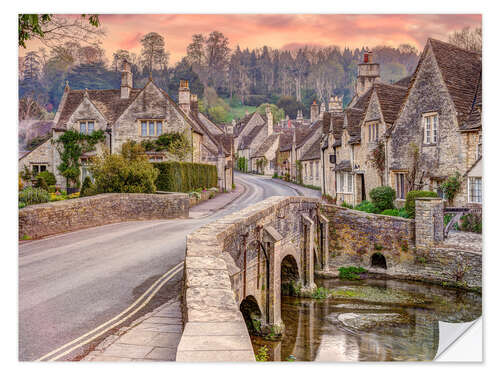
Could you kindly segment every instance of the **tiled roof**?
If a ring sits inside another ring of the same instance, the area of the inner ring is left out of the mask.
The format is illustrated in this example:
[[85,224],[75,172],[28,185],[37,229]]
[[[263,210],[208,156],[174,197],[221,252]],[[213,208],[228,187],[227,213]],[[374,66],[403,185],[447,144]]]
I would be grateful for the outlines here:
[[87,91],[89,99],[106,119],[109,123],[114,123],[118,118],[133,101],[137,95],[142,90],[138,89],[132,89],[128,99],[120,99],[121,92],[120,90],[69,90],[56,127],[60,128],[64,128],[66,123],[83,100],[86,91]]
[[309,160],[313,160],[320,159],[320,148],[321,140],[319,137],[316,140],[304,154],[304,155],[299,159],[304,161]]
[[247,115],[238,121],[235,126],[233,131],[235,136],[239,136],[240,134],[243,130],[252,117],[254,116],[255,112]]
[[281,134],[270,134],[258,148],[251,156],[252,157],[260,157],[264,156],[267,151],[269,150],[280,135]]
[[199,119],[212,134],[217,135],[223,134],[224,132],[218,125],[214,123],[203,114],[204,113],[199,112],[198,115]]
[[449,93],[453,101],[458,114],[459,123],[465,120],[470,113],[480,79],[482,64],[480,54],[463,49],[451,44],[429,38],[429,42]]
[[472,105],[472,108],[464,123],[461,124],[460,129],[465,131],[470,130],[474,130],[478,129],[482,127],[482,120],[481,116],[482,104],[482,79],[481,77],[478,83],[476,95]]
[[394,85],[406,87],[409,87],[411,82],[412,78],[413,75],[408,75],[410,76],[405,77],[398,81],[394,83]]
[[380,105],[384,118],[385,123],[393,124],[395,121],[406,96],[408,89],[405,87],[380,83],[376,83],[374,86]]
[[245,136],[243,136],[238,147],[238,151],[239,150],[247,149],[250,145],[254,139],[264,127],[266,125],[258,125],[260,126],[255,126],[250,132],[250,133]]
[[339,140],[341,138],[344,120],[344,115],[343,113],[340,113],[336,114],[332,114],[331,117],[331,122],[333,135],[335,139],[335,140]]
[[288,129],[288,128],[282,130],[280,136],[279,143],[278,147],[279,151],[287,151],[291,150],[293,138],[293,133],[294,129]]
[[311,126],[305,129],[305,133],[304,131],[301,135],[300,141],[298,136],[296,136],[296,147],[302,147],[310,138],[314,136],[319,128],[323,126],[323,124],[322,120],[318,120]]
[[346,112],[345,113],[347,118],[347,130],[350,137],[353,138],[360,136],[360,122],[362,118],[364,111],[360,109],[354,108],[349,108],[344,111]]

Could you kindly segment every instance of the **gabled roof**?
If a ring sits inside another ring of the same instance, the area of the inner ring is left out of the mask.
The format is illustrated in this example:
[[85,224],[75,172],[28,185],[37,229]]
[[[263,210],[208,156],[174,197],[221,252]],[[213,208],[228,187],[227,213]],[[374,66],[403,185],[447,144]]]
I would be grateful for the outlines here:
[[269,135],[253,154],[252,153],[251,157],[263,157],[265,154],[272,146],[280,135],[281,134],[272,133],[274,134]]
[[406,94],[408,90],[407,87],[400,86],[380,83],[376,83],[374,86],[384,119],[385,123],[393,124],[396,120],[400,109],[406,97]]
[[408,75],[410,76],[405,77],[400,80],[396,82],[394,82],[394,85],[401,86],[408,88],[410,85],[413,75]]
[[239,136],[248,123],[252,118],[255,115],[260,115],[256,112],[253,112],[240,119],[236,124],[233,131],[235,137]]
[[331,114],[331,127],[335,140],[339,140],[341,138],[344,120],[344,115],[343,113],[339,113],[337,114]]
[[428,43],[431,47],[445,84],[457,110],[458,114],[459,123],[465,120],[470,113],[481,77],[482,63],[481,58],[481,54],[460,48],[452,44],[443,42],[435,39],[429,39]]
[[472,106],[472,108],[464,123],[460,124],[460,130],[465,131],[476,130],[482,128],[482,120],[481,116],[482,106],[482,78],[480,77],[478,84],[476,94]]
[[82,102],[87,91],[89,99],[106,119],[109,123],[114,123],[118,118],[133,101],[141,90],[139,89],[132,89],[128,99],[121,99],[121,90],[73,90],[69,89],[66,100],[64,103],[58,123],[56,125],[57,128],[65,128],[65,125],[71,116]]
[[345,110],[345,114],[347,121],[347,131],[350,137],[349,143],[353,142],[354,143],[360,141],[360,124],[364,111],[360,109],[356,108],[349,108]]
[[300,159],[301,160],[305,161],[309,160],[313,160],[320,159],[320,153],[321,139],[322,138],[318,137]]
[[221,129],[218,125],[214,123],[203,114],[204,113],[199,112],[198,115],[199,120],[204,124],[208,131],[209,131],[213,134],[216,135],[224,134],[224,130]]
[[322,120],[318,120],[311,126],[305,129],[306,130],[303,134],[300,139],[298,138],[300,137],[296,136],[296,146],[297,148],[301,147],[310,139],[314,136],[320,127],[322,127]]
[[250,132],[250,133],[245,136],[243,136],[238,147],[238,150],[241,150],[249,148],[250,144],[252,143],[254,139],[264,127],[266,125],[258,125],[253,128]]

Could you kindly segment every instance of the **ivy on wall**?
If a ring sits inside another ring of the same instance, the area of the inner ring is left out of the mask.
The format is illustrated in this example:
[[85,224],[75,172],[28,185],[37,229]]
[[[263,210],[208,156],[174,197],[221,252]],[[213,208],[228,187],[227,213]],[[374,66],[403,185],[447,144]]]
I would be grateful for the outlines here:
[[80,166],[81,168],[80,157],[85,153],[94,151],[97,144],[105,140],[105,136],[102,130],[95,131],[90,134],[85,134],[72,130],[68,130],[61,135],[58,139],[51,141],[55,144],[61,158],[61,162],[57,167],[62,176],[66,178],[68,186],[72,186],[79,187],[80,183],[79,179],[80,175]]
[[185,159],[187,155],[191,153],[192,149],[191,143],[185,134],[181,133],[166,133],[161,135],[155,140],[145,140],[140,143],[146,151],[159,151],[157,152],[165,151],[169,152],[181,161]]

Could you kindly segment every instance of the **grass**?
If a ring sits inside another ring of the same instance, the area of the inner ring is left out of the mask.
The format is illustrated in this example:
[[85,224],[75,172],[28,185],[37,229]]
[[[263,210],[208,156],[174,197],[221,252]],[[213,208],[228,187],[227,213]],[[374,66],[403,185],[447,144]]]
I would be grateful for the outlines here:
[[362,267],[357,267],[351,266],[349,267],[341,267],[337,270],[339,270],[339,277],[340,279],[353,280],[359,280],[360,278],[360,274],[365,273],[368,271]]
[[[248,111],[248,113],[252,113],[256,111],[257,107],[253,106],[242,105],[235,107],[233,107],[229,106],[229,111],[228,113],[231,118],[237,120],[243,118],[245,115],[246,111]],[[226,103],[230,104],[228,99],[223,99],[227,102]]]

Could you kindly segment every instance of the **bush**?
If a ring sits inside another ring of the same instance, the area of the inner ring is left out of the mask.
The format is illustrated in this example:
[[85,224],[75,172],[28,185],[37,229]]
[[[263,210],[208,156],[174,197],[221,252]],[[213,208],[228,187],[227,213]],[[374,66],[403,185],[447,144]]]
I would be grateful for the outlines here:
[[354,280],[359,280],[360,278],[360,274],[365,273],[368,271],[362,267],[358,267],[350,266],[348,267],[341,267],[337,270],[339,270],[339,278],[341,279]]
[[18,204],[18,208],[20,209],[25,207],[26,205],[27,204],[23,202],[19,202]]
[[396,195],[395,190],[388,186],[381,186],[375,188],[371,190],[369,194],[372,201],[377,211],[381,212],[388,209],[393,209],[394,205],[393,203],[395,199]]
[[459,229],[462,231],[473,232],[478,233],[482,233],[482,219],[481,215],[470,213],[472,214],[467,214],[463,216],[460,220],[460,224]]
[[48,192],[49,191],[49,187],[48,187],[47,183],[43,177],[37,176],[36,179],[35,183],[35,187],[42,189]]
[[94,178],[95,184],[95,193],[154,193],[156,190],[155,181],[160,173],[152,166],[140,145],[132,145],[127,143],[122,146],[122,154],[111,154],[107,153],[101,156],[94,158],[90,166],[90,170]]
[[378,213],[378,211],[374,204],[368,201],[363,201],[355,207],[353,208],[356,210],[365,212],[370,213]]
[[278,178],[278,176],[277,172],[274,172],[273,177],[274,178]]
[[399,216],[399,210],[395,209],[388,209],[381,212],[382,215],[391,216]]
[[159,172],[155,182],[157,189],[162,191],[185,192],[195,191],[197,188],[206,189],[217,186],[218,179],[216,166],[207,164],[180,162],[163,162],[159,163],[154,163],[154,168]]
[[421,197],[438,197],[437,193],[432,191],[415,190],[407,193],[405,204],[405,208],[410,218],[415,218],[415,199]]
[[44,190],[45,189],[28,187],[19,193],[19,202],[28,205],[43,203],[49,202],[50,198],[48,191]]
[[80,192],[80,197],[95,195],[95,187],[91,180],[89,176],[88,176],[84,179]]
[[344,201],[343,203],[342,201],[341,207],[352,209],[353,209],[353,206]]
[[37,176],[37,178],[43,178],[48,186],[55,185],[56,185],[56,178],[54,174],[48,171],[42,171],[44,172],[40,172]]

